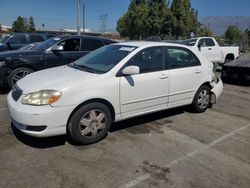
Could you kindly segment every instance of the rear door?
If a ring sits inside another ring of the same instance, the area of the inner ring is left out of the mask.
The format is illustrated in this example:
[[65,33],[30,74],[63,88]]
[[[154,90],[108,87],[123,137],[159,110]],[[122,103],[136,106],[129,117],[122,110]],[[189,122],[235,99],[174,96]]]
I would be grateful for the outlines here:
[[166,62],[169,72],[170,76],[170,80],[169,85],[170,85],[169,94],[169,98],[168,107],[174,107],[179,106],[191,103],[195,94],[197,90],[200,86],[202,81],[204,71],[202,67],[200,62],[193,52],[185,48],[181,47],[166,47],[165,50],[166,58]]
[[45,59],[47,68],[65,65],[73,62],[78,59],[84,55],[84,52],[80,50],[81,48],[81,37],[72,37],[74,38],[69,38],[61,40],[60,42],[55,45],[60,46],[62,46],[64,51],[54,52],[51,50],[47,51],[45,54]]

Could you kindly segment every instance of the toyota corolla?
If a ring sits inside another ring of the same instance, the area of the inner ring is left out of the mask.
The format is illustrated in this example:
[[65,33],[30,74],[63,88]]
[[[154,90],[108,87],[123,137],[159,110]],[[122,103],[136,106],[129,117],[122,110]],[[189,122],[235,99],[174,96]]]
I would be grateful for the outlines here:
[[218,100],[223,88],[222,82],[213,72],[213,64],[202,55],[186,46],[171,43],[151,42],[128,42],[126,43],[119,43],[105,46],[79,59],[71,64],[55,68],[48,69],[33,73],[18,81],[8,96],[8,108],[13,125],[26,134],[37,137],[45,137],[65,134],[69,134],[74,140],[84,144],[94,143],[104,138],[107,134],[112,123],[137,116],[176,107],[190,105],[195,112],[203,112]]

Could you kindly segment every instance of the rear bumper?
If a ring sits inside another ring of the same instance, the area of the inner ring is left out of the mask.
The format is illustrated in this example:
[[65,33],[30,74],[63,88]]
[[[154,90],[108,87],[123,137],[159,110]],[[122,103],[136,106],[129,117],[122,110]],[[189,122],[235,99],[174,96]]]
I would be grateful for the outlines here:
[[217,79],[219,79],[217,83],[215,84],[214,85],[214,86],[211,91],[212,92],[211,97],[211,103],[214,104],[218,101],[219,97],[220,97],[223,90],[223,83],[221,79],[219,78]]

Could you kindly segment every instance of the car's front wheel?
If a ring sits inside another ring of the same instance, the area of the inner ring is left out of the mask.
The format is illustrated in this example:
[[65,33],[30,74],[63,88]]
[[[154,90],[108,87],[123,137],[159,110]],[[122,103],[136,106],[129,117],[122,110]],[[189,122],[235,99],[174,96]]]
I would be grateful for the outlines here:
[[80,143],[85,144],[89,144],[97,142],[103,139],[107,134],[110,128],[112,121],[112,116],[110,111],[108,107],[105,105],[101,103],[89,103],[79,108],[72,116],[69,122],[68,127],[68,133],[70,134],[71,138]]
[[205,112],[208,108],[210,104],[211,95],[210,94],[211,92],[209,87],[205,85],[203,86],[201,86],[196,93],[194,98],[193,100],[192,107],[193,111],[200,113]]

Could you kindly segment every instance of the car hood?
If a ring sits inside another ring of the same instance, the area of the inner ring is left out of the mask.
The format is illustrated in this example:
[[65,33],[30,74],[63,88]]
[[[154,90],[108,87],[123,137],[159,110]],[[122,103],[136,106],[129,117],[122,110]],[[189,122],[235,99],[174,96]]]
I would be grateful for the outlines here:
[[33,55],[39,54],[43,53],[41,51],[33,50],[10,50],[12,51],[8,51],[0,52],[0,58],[4,58],[11,57],[11,58],[15,57],[19,57]]
[[66,66],[57,67],[35,72],[25,77],[17,82],[17,85],[23,90],[23,94],[25,94],[36,91],[50,89],[62,91],[67,90],[75,85],[87,80],[94,78],[99,76],[99,74],[95,74],[87,72],[70,67],[66,65]]

